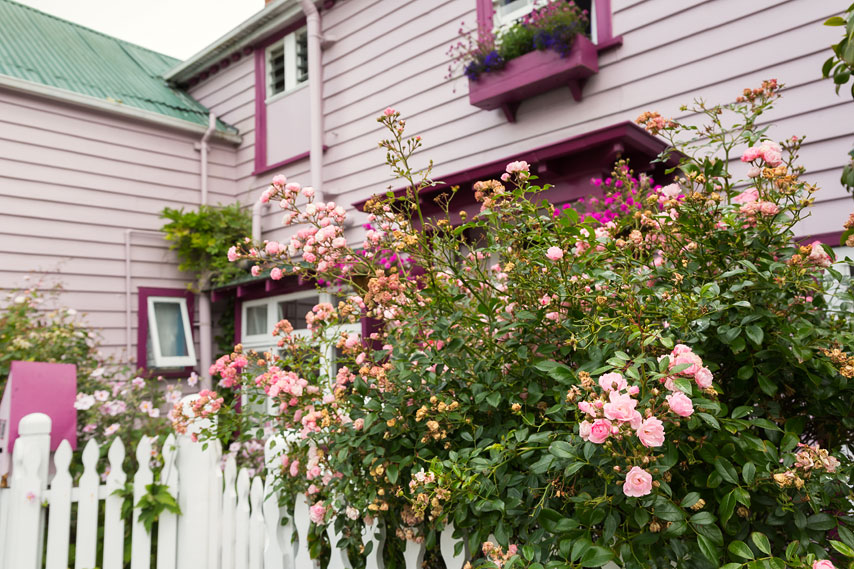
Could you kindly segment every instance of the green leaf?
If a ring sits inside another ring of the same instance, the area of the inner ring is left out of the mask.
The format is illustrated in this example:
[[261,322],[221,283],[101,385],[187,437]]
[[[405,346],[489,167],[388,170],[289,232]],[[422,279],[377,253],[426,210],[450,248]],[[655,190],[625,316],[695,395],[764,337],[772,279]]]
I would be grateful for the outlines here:
[[770,543],[767,537],[763,533],[759,532],[752,532],[751,535],[751,540],[756,546],[759,550],[767,555],[771,555],[771,548]]
[[843,555],[854,558],[854,549],[843,543],[839,541],[831,540],[830,541],[831,546],[837,551]]
[[396,463],[390,463],[386,469],[386,473],[389,481],[391,484],[395,484],[398,478],[399,470],[399,465]]
[[755,464],[752,462],[748,462],[743,465],[742,472],[742,476],[746,484],[750,485],[753,481],[755,476],[756,468]]
[[574,447],[565,441],[553,441],[549,447],[549,452],[555,457],[563,459],[570,459],[575,457]]
[[695,492],[689,492],[682,500],[680,505],[684,508],[689,508],[697,503],[701,497],[699,493]]
[[690,517],[689,520],[692,524],[699,525],[707,525],[713,523],[716,519],[715,515],[709,512],[700,512]]
[[719,507],[719,512],[721,523],[725,525],[732,515],[734,510],[736,501],[734,492],[728,492],[720,502]]
[[736,485],[739,483],[737,473],[731,462],[725,458],[721,457],[716,457],[714,461],[715,469],[722,478],[726,481]]
[[709,560],[713,562],[717,566],[719,559],[719,553],[717,548],[705,535],[698,535],[698,545],[702,554]]
[[493,407],[497,407],[501,400],[501,392],[495,391],[486,396],[486,401]]
[[764,332],[759,326],[755,325],[749,325],[745,330],[745,332],[748,337],[754,344],[758,346],[762,344],[764,337]]
[[600,567],[611,561],[614,557],[613,553],[608,549],[598,546],[593,546],[587,549],[581,559],[581,565],[584,567]]
[[845,26],[847,23],[845,19],[839,16],[833,16],[824,22],[824,26]]
[[813,514],[807,518],[807,528],[814,530],[821,530],[825,531],[833,529],[837,527],[836,519],[825,513]]
[[753,559],[754,555],[752,551],[747,544],[742,541],[736,540],[731,542],[728,546],[728,550],[733,554],[740,557],[747,559]]

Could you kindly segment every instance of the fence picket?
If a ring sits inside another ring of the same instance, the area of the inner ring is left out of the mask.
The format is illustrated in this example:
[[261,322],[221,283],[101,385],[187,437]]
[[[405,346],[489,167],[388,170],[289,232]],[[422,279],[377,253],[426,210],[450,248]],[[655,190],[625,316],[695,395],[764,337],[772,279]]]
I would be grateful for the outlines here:
[[73,481],[69,471],[72,455],[72,450],[68,441],[62,440],[54,455],[55,474],[50,486],[50,498],[49,503],[50,511],[48,531],[46,563],[46,569],[67,569],[70,540],[71,496]]
[[366,558],[366,569],[384,569],[383,551],[385,540],[385,527],[377,518],[373,518],[371,523],[364,523],[362,534],[362,541],[366,548],[370,542],[372,546]]
[[[175,569],[177,561],[177,515],[171,512],[165,511],[159,515],[158,524],[157,559],[156,569]],[[160,479],[160,483],[166,485],[171,495],[175,498],[179,487],[178,483],[179,477],[176,462],[176,442],[174,434],[170,434],[166,439],[162,450],[163,462]]]
[[249,523],[250,513],[248,496],[250,483],[248,471],[243,467],[238,473],[237,482],[237,504],[235,518],[235,569],[248,569],[249,545]]
[[[132,526],[131,561],[131,569],[149,569],[150,565],[151,545],[151,538],[140,519],[140,510],[134,508]],[[146,486],[153,483],[153,474],[150,468],[152,442],[151,438],[144,436],[138,445],[136,451],[136,456],[139,466],[134,478],[134,493],[133,497],[134,505],[138,503],[146,491]]]
[[407,540],[404,551],[405,569],[421,569],[425,553],[425,547],[423,542],[419,543],[413,541]]
[[41,566],[41,556],[44,514],[41,504],[46,488],[49,453],[51,420],[47,415],[36,413],[23,417],[19,424],[19,437],[14,447],[12,460],[13,466],[7,528],[10,533],[5,540],[5,567],[17,569],[35,569]]
[[273,490],[272,477],[268,474],[263,490],[264,499],[263,504],[263,513],[265,521],[264,533],[266,537],[264,546],[263,559],[263,565],[264,569],[285,569],[288,562],[292,560],[292,557],[285,558],[282,547],[279,541],[279,534],[278,529],[281,516],[278,500],[278,492]]
[[298,540],[294,563],[294,567],[299,569],[312,567],[316,567],[316,563],[311,558],[308,543],[308,536],[310,524],[309,508],[306,496],[303,494],[298,494],[295,502],[293,518]]
[[124,553],[124,531],[125,521],[122,517],[121,512],[124,501],[122,497],[112,494],[117,490],[122,489],[125,485],[127,477],[123,469],[123,463],[126,453],[122,439],[116,438],[110,446],[108,456],[110,470],[106,480],[105,514],[104,531],[103,562],[104,569],[122,569]]
[[77,530],[75,553],[75,569],[88,569],[97,566],[97,536],[99,499],[98,495],[100,480],[97,468],[97,463],[99,456],[99,445],[94,439],[90,439],[83,451],[82,459],[84,470],[79,482],[78,495]]
[[459,541],[452,536],[455,530],[453,523],[448,523],[440,536],[440,548],[445,565],[447,569],[462,569],[468,559],[467,540],[461,540],[463,544],[462,549],[458,555],[454,555],[455,545]]
[[328,525],[326,529],[330,544],[330,560],[327,569],[353,569],[346,549],[339,548],[338,544],[342,536],[340,532],[335,531],[335,520],[333,519]]
[[250,492],[250,499],[251,513],[249,523],[249,569],[263,569],[263,561],[265,534],[265,522],[264,515],[262,511],[262,505],[264,494],[263,483],[260,477],[256,476],[252,480]]
[[206,470],[208,474],[208,513],[209,565],[209,569],[220,569],[222,561],[221,552],[221,541],[217,537],[221,535],[223,488],[223,474],[221,465],[222,447],[219,440],[214,440],[203,453],[207,457]]
[[222,504],[222,521],[221,525],[222,531],[222,569],[234,569],[235,565],[235,515],[237,503],[236,485],[236,463],[233,456],[229,456],[226,462],[224,474],[224,486]]

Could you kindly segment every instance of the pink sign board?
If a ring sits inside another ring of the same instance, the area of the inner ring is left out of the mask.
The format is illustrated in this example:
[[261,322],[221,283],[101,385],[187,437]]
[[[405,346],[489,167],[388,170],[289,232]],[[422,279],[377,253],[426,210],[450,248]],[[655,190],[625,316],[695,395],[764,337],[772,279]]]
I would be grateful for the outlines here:
[[72,364],[14,361],[11,365],[11,369],[0,406],[0,451],[8,457],[12,452],[15,441],[18,435],[18,425],[21,419],[28,414],[39,412],[47,415],[52,419],[51,438],[51,451],[55,451],[62,440],[68,440],[72,449],[76,449],[77,416],[74,406],[76,395],[76,366]]

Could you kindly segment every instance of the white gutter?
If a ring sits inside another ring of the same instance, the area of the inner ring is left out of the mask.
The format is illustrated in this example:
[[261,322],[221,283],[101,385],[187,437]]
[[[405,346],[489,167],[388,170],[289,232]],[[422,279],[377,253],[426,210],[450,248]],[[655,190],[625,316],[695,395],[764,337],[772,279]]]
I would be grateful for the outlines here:
[[[0,88],[4,88],[29,95],[34,95],[67,104],[71,104],[98,111],[131,119],[143,121],[165,127],[201,135],[205,133],[208,127],[180,119],[166,116],[155,112],[133,107],[117,102],[98,98],[42,84],[3,75],[0,75]],[[234,144],[240,144],[243,138],[237,134],[215,131],[212,137]]]
[[[132,319],[131,302],[132,290],[131,281],[131,235],[135,233],[140,234],[156,236],[163,238],[163,232],[151,230],[127,229],[125,231],[125,309],[126,331],[126,355],[129,361],[131,360],[132,332]],[[138,367],[144,366],[145,362],[137,362]]]
[[256,200],[252,208],[252,240],[260,243],[262,234],[262,211],[270,204]]
[[322,41],[320,20],[320,16],[313,0],[300,0],[301,7],[306,17],[307,25],[309,94],[310,98],[310,155],[311,183],[315,191],[315,201],[323,202],[322,186],[323,182],[322,170],[323,166],[323,142],[322,77],[321,45]]
[[[209,370],[212,362],[212,346],[213,338],[212,333],[211,300],[208,292],[200,289],[199,296],[199,343],[200,353],[199,368],[201,380],[201,387],[209,390],[212,386]],[[196,147],[200,152],[200,208],[207,205],[208,199],[208,164],[209,140],[212,134],[216,129],[216,115],[209,113],[209,127]]]

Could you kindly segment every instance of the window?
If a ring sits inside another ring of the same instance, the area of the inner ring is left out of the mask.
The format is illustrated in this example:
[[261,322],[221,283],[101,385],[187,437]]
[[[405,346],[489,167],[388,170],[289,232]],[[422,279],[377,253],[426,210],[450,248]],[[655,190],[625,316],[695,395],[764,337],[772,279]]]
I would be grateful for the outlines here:
[[271,97],[291,90],[308,81],[308,54],[306,29],[302,28],[286,35],[280,40],[267,47],[266,52],[267,86],[267,98]]
[[194,366],[196,362],[189,312],[186,298],[167,296],[149,296],[147,300],[148,333],[147,358],[148,367],[163,368],[171,368],[189,366]]
[[[508,26],[528,14],[535,9],[547,4],[549,0],[477,0],[478,24],[481,28],[499,28]],[[582,10],[587,10],[589,16],[588,21],[587,34],[591,40],[600,50],[623,43],[621,37],[613,37],[611,17],[611,0],[574,0],[575,4]]]
[[[849,262],[847,259],[854,260],[854,248],[845,246],[832,247],[836,260],[831,267],[842,274],[842,280],[837,283],[831,283],[828,289],[829,294],[826,298],[829,307],[832,311],[839,312],[850,313],[851,307],[850,301],[843,297],[843,294],[850,289],[854,272],[854,261]],[[831,277],[827,275],[828,279]]]
[[[310,336],[305,317],[317,303],[326,302],[336,304],[338,299],[332,293],[312,291],[303,291],[290,294],[244,302],[241,309],[241,343],[244,348],[260,352],[277,350],[272,333],[276,323],[286,318],[293,326],[295,335]],[[327,376],[331,382],[337,373],[336,352],[332,339],[339,337],[342,332],[353,334],[361,334],[361,323],[337,326],[329,331],[330,336],[324,344],[321,359]]]

